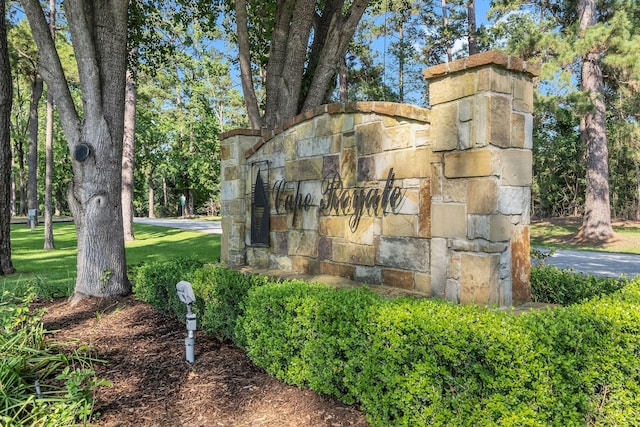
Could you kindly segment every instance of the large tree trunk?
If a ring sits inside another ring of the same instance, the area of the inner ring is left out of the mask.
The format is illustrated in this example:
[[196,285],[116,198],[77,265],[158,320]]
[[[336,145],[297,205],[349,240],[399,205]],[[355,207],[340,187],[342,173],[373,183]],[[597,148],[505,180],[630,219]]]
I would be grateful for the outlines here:
[[127,70],[126,89],[125,97],[123,154],[122,161],[122,203],[123,215],[124,237],[125,241],[131,241],[135,240],[133,228],[134,208],[133,208],[135,144],[136,106],[137,91],[131,70]]
[[[586,145],[586,159],[587,165],[585,211],[582,225],[577,235],[578,238],[594,242],[601,242],[610,239],[614,234],[611,223],[611,214],[609,192],[608,146],[606,131],[606,109],[604,97],[604,88],[600,52],[593,51],[586,54],[582,62],[582,90],[588,93],[593,107],[584,117],[581,121],[581,139]],[[578,10],[580,18],[580,28],[582,32],[596,23],[596,7],[595,0],[580,0],[578,4]]]
[[[246,0],[235,0],[236,24],[240,57],[241,79],[249,118],[254,129],[262,128],[274,129],[301,112],[315,108],[325,102],[339,71],[341,58],[345,55],[349,43],[370,0],[354,0],[348,3],[343,0],[328,0],[319,3],[306,0],[283,0],[276,2],[275,21],[271,36],[264,88],[266,96],[264,118],[260,121],[258,106],[253,85],[253,78],[250,59]],[[309,42],[313,34],[313,40],[309,50]],[[318,5],[322,6],[322,10],[315,10]]]
[[3,207],[0,211],[0,275],[15,273],[11,258],[10,219],[9,205],[10,197],[11,164],[10,119],[13,93],[12,86],[11,71],[9,59],[5,17],[6,13],[4,0],[0,2],[0,202]]
[[[44,213],[44,249],[47,250],[55,249],[53,230],[53,164],[54,160],[53,147],[53,124],[54,120],[53,97],[50,91],[48,91],[47,98],[46,133],[45,140],[46,146],[45,175],[45,190]],[[49,27],[52,39],[55,40],[55,26],[56,0],[50,0],[49,7]]]
[[42,76],[53,94],[73,160],[73,179],[69,186],[68,197],[76,228],[78,246],[75,300],[84,296],[111,296],[128,294],[131,290],[126,269],[121,201],[121,178],[125,83],[127,56],[127,0],[113,0],[102,2],[66,0],[64,6],[78,68],[84,108],[82,121],[77,113],[41,7],[38,0],[21,0],[39,50]]
[[43,80],[35,69],[32,76],[31,87],[30,110],[28,127],[29,131],[28,178],[27,192],[28,204],[28,209],[38,209],[38,175],[37,171],[38,161],[38,143],[39,121],[38,107],[43,93]]

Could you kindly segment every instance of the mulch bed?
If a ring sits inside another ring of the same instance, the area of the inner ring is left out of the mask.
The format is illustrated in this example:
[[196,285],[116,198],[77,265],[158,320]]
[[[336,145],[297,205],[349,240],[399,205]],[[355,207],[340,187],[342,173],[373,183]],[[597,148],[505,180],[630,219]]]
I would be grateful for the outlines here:
[[96,357],[107,361],[95,365],[98,377],[111,381],[113,386],[98,388],[96,410],[99,415],[92,420],[92,425],[109,426],[240,426],[316,427],[368,426],[363,413],[354,408],[309,390],[289,386],[271,377],[250,362],[242,350],[197,331],[196,336],[196,357],[194,365],[186,362],[184,343],[187,328],[177,320],[161,314],[148,305],[129,297],[114,299],[85,299],[72,308],[65,299],[35,305],[48,309],[43,319],[46,329],[55,330],[54,339],[58,341],[74,341],[77,345],[90,344]]

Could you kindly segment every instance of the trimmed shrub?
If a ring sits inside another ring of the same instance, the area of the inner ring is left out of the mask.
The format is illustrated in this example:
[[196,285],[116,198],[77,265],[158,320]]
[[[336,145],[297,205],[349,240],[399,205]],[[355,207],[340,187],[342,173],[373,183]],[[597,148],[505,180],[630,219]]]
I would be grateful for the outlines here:
[[361,375],[356,387],[360,395],[360,402],[373,426],[424,426],[445,425],[468,426],[480,425],[485,426],[510,425],[527,426],[544,425],[536,420],[537,399],[543,397],[538,380],[539,362],[534,355],[532,335],[513,322],[511,314],[475,307],[462,306],[427,300],[400,299],[382,303],[371,316],[367,331],[369,339],[368,351],[360,355],[357,365]]
[[[575,425],[640,426],[640,280],[624,283],[572,275],[552,269],[543,271],[563,280],[563,290],[555,295],[553,302],[571,303],[570,306],[519,315],[473,306],[462,306],[440,301],[406,298],[384,299],[368,289],[341,289],[298,281],[272,282],[264,277],[248,276],[220,266],[201,268],[189,277],[186,272],[196,270],[196,265],[184,264],[147,270],[141,290],[156,285],[164,288],[145,294],[158,301],[175,295],[175,283],[181,279],[191,279],[200,304],[201,327],[243,346],[251,360],[276,378],[357,404],[365,411],[372,426],[560,426]],[[605,294],[622,286],[616,293]],[[184,274],[173,276],[180,269]]]
[[350,365],[356,356],[365,351],[366,339],[364,333],[370,307],[379,301],[378,295],[366,289],[336,289],[323,285],[298,281],[287,281],[250,290],[245,314],[239,325],[246,339],[248,355],[256,364],[264,368],[272,375],[288,383],[309,387],[319,392],[339,397],[348,403],[353,403],[356,399],[350,382],[355,382],[354,371]]
[[294,281],[253,288],[249,291],[245,312],[237,324],[245,333],[248,357],[272,375],[284,381],[338,397],[348,403],[359,403],[373,426],[425,426],[429,425],[484,426],[525,426],[574,425],[632,426],[640,424],[640,305],[640,284],[632,283],[619,292],[569,307],[518,316],[485,308],[456,305],[438,301],[403,298],[386,301],[366,289],[339,290],[320,285]]
[[[195,258],[181,257],[170,261],[145,263],[137,267],[133,273],[134,281],[134,292],[137,298],[150,304],[159,311],[166,314],[176,314],[180,320],[184,321],[186,313],[186,305],[177,298],[176,285],[180,280],[193,281],[195,271],[202,266],[202,262]],[[194,311],[201,312],[204,304],[203,300],[196,300]]]
[[535,302],[541,302],[554,304],[567,305],[579,303],[597,296],[610,294],[617,291],[625,286],[628,281],[620,279],[605,277],[599,277],[592,275],[586,275],[565,269],[560,269],[554,266],[532,266],[531,271],[531,284],[532,300]]
[[203,267],[197,270],[194,275],[193,288],[197,298],[205,303],[200,322],[202,328],[207,332],[215,335],[222,339],[228,339],[243,348],[245,344],[242,334],[236,336],[236,324],[238,317],[243,316],[245,303],[249,290],[254,287],[263,285],[268,282],[268,277],[244,274],[220,265]]
[[540,414],[546,414],[544,421],[548,425],[580,425],[623,426],[640,425],[640,303],[640,291],[637,281],[633,286],[636,290],[626,289],[621,293],[591,300],[585,303],[546,312],[533,312],[519,319],[525,328],[535,334],[537,358],[545,363],[541,366],[552,385],[548,388],[549,397],[540,405]]

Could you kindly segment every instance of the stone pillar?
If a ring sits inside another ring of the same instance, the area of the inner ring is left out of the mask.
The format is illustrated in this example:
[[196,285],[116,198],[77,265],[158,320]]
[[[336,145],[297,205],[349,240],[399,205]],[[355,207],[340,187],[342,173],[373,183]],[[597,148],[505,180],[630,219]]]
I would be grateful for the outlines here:
[[529,236],[532,166],[533,80],[539,73],[539,67],[497,52],[487,52],[425,70],[425,77],[429,83],[431,114],[430,140],[432,147],[432,229],[431,262],[432,292],[451,301],[478,304],[517,305],[530,300],[530,269]]
[[226,265],[234,267],[246,265],[246,221],[250,211],[249,201],[246,197],[247,189],[247,176],[249,172],[246,157],[246,152],[261,140],[261,132],[242,129],[228,132],[221,135],[221,186],[222,226],[221,259]]

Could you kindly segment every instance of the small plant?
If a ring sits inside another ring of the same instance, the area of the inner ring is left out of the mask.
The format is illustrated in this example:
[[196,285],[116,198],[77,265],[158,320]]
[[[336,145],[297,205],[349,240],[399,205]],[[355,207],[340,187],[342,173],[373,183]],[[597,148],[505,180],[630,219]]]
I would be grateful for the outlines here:
[[554,249],[546,250],[541,249],[531,248],[530,252],[531,256],[531,258],[538,261],[538,265],[543,266],[544,266],[547,258],[551,257],[555,254],[555,250]]
[[0,352],[3,356],[0,365],[0,424],[9,426],[18,425],[75,425],[79,422],[86,423],[91,420],[96,388],[110,384],[96,377],[92,365],[97,361],[90,356],[87,347],[81,347],[69,354],[63,345],[44,338],[47,334],[42,325],[40,312],[31,312],[28,307],[28,299],[12,299],[4,293],[0,305]]

